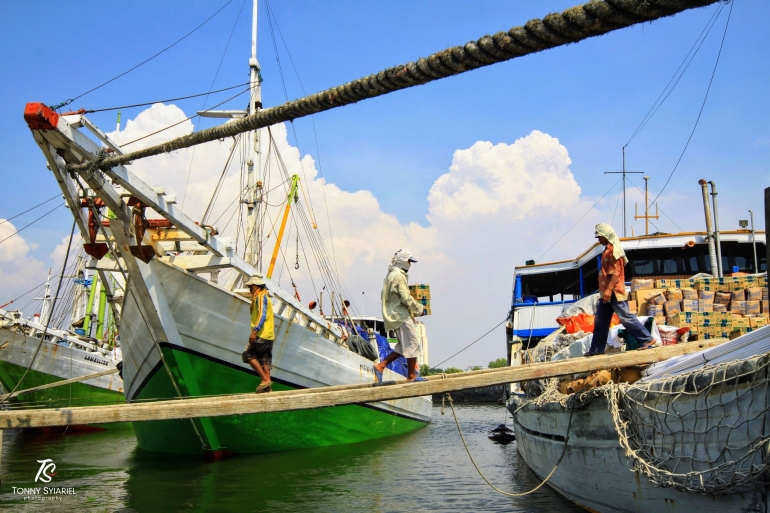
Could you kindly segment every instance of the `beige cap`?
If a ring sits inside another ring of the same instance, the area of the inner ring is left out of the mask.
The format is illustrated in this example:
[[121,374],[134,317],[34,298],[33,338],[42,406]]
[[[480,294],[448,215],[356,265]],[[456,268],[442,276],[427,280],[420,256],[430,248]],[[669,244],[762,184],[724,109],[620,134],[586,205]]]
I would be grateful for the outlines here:
[[263,277],[259,275],[254,275],[246,282],[245,286],[247,287],[253,285],[263,286],[265,285],[265,281]]

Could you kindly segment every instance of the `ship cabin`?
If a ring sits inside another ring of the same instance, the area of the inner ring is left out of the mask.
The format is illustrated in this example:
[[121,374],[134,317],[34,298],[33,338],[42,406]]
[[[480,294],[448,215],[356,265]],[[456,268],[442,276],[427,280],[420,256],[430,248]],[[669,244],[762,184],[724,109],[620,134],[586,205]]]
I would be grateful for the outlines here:
[[[574,259],[539,264],[528,260],[527,265],[515,267],[513,297],[506,332],[509,344],[520,343],[525,348],[531,347],[558,328],[556,321],[565,305],[598,291],[598,272],[604,247],[597,242]],[[683,279],[700,273],[717,274],[712,272],[708,246],[708,238],[706,232],[686,232],[675,234],[660,233],[619,239],[629,260],[625,270],[626,287],[630,288],[630,279],[641,277],[652,279]],[[733,272],[758,273],[767,271],[766,240],[765,231],[719,231],[723,275],[728,275]]]

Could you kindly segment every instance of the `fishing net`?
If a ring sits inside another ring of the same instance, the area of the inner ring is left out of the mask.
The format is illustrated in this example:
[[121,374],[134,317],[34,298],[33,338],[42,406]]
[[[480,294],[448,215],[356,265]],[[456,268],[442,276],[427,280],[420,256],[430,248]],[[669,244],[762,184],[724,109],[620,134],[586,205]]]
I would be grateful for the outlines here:
[[[756,479],[770,471],[770,416],[768,412],[768,379],[770,375],[770,353],[761,356],[708,366],[686,374],[633,384],[613,383],[577,393],[566,395],[560,391],[558,378],[527,381],[524,387],[527,399],[518,409],[527,406],[541,408],[548,404],[558,403],[566,409],[580,408],[597,399],[606,399],[611,419],[618,436],[619,444],[631,462],[632,469],[641,473],[657,486],[672,487],[682,491],[716,496],[750,491],[758,486]],[[544,341],[524,355],[525,362],[546,361],[554,354],[555,340]]]
[[684,375],[648,382],[608,385],[601,390],[608,399],[610,411],[622,447],[633,463],[633,468],[641,472],[656,485],[675,488],[686,492],[716,495],[744,492],[756,487],[755,479],[767,471],[770,460],[770,419],[768,415],[768,373],[770,354],[757,357],[711,366]]

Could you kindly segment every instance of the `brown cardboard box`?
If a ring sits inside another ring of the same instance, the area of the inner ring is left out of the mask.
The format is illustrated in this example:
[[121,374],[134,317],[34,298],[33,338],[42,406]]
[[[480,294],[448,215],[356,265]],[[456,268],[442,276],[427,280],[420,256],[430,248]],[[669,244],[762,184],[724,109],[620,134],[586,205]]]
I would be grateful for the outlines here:
[[752,300],[750,301],[746,301],[746,314],[759,315],[761,312],[760,303],[762,302],[757,300],[757,301]]
[[713,306],[713,312],[727,312],[727,305],[718,303],[714,303]]
[[[666,316],[671,316],[681,312],[680,302],[676,300],[665,301],[664,306]],[[674,288],[669,290],[675,290]]]
[[743,289],[739,289],[737,290],[733,290],[731,293],[731,301],[744,301],[746,300],[745,295],[745,290]]
[[762,294],[762,300],[766,300],[770,299],[769,295],[769,291],[767,287],[768,286],[763,286],[762,288],[761,286]]
[[414,285],[410,285],[409,288],[411,296],[415,299],[424,299],[431,300],[430,290],[430,286],[426,284],[416,284]]
[[683,288],[681,290],[683,297],[684,300],[697,300],[698,298],[698,294],[697,290],[689,288]]
[[692,332],[697,332],[697,327],[700,321],[699,313],[695,312],[682,312],[668,317],[666,323],[671,326],[680,327],[690,327]]
[[697,312],[699,308],[698,304],[698,300],[683,300],[681,303],[681,312]]
[[732,326],[734,329],[739,328],[747,328],[751,327],[750,324],[750,318],[743,317],[733,316],[732,321]]
[[648,304],[647,307],[647,315],[655,317],[664,316],[664,305],[652,305]]
[[758,287],[749,287],[745,289],[746,297],[746,301],[762,301],[762,289]]
[[637,314],[638,310],[637,302],[634,300],[629,300],[627,301],[629,312],[633,314]]
[[661,289],[674,288],[678,289],[685,288],[691,288],[693,283],[691,279],[660,279],[655,281],[655,288]]
[[713,312],[699,312],[699,325],[707,327],[716,325],[717,316],[720,315]]
[[762,313],[770,313],[770,301],[766,300],[762,300],[761,303],[761,309]]
[[661,293],[651,296],[647,299],[647,303],[650,305],[663,305],[666,301],[665,295]]
[[713,301],[704,299],[702,299],[698,301],[698,311],[701,312],[713,312]]
[[706,290],[700,290],[699,293],[699,299],[705,300],[709,300],[713,301],[715,297],[715,292]]
[[637,303],[638,307],[638,311],[640,315],[647,315],[647,299],[652,296],[663,293],[665,291],[662,289],[644,289],[640,290],[635,290],[632,294],[634,299]]
[[684,298],[683,297],[681,289],[675,288],[670,288],[666,290],[666,294],[665,294],[668,301],[680,301]]
[[654,316],[655,322],[658,325],[666,325],[666,317],[662,315],[658,315],[660,316]]
[[647,290],[655,288],[655,281],[651,279],[633,278],[631,284],[631,288],[632,292],[639,290]]
[[731,301],[730,306],[730,311],[736,314],[738,314],[742,315],[746,313],[746,301]]
[[760,316],[761,317],[753,317],[749,319],[751,328],[757,328],[765,326],[768,324],[768,319],[764,317]]
[[731,298],[731,294],[728,292],[717,292],[715,293],[714,302],[717,303],[726,305],[730,303]]

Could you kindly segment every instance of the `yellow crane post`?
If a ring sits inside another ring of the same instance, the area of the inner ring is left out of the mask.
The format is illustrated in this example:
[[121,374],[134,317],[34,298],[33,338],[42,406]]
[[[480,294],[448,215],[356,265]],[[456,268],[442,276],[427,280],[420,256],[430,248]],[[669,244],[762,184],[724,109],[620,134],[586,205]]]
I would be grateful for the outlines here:
[[296,201],[299,181],[298,175],[293,175],[287,198],[287,202],[276,242],[266,277],[271,279],[279,251],[281,242],[288,218],[292,202]]

